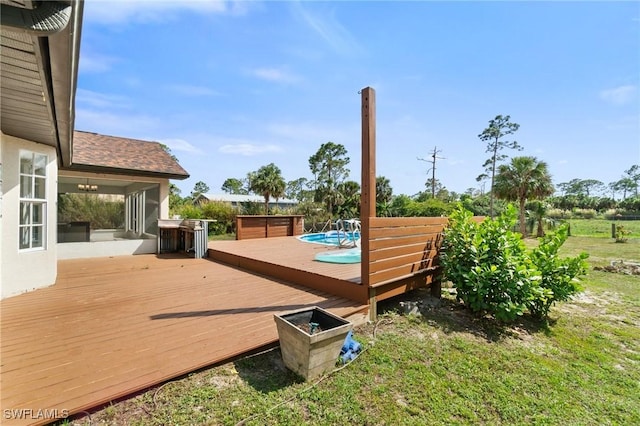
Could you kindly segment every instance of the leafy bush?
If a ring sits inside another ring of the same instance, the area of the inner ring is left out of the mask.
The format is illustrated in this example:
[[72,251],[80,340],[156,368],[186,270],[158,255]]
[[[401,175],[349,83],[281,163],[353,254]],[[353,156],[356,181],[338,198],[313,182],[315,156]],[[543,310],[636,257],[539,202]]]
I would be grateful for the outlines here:
[[553,302],[565,300],[579,290],[574,278],[585,272],[584,254],[572,259],[560,259],[557,255],[558,250],[567,237],[567,228],[563,225],[558,232],[542,239],[538,248],[528,252],[519,234],[511,230],[516,222],[516,209],[510,205],[494,220],[487,219],[480,223],[473,220],[472,213],[460,207],[451,214],[449,224],[445,232],[440,258],[445,278],[453,282],[457,292],[457,298],[476,313],[488,313],[502,321],[512,321],[527,311],[537,316],[546,317]]
[[181,218],[186,219],[202,219],[202,209],[198,206],[194,205],[190,203],[187,203],[177,208],[177,213]]
[[327,212],[323,205],[324,204],[306,201],[298,204],[295,211],[295,214],[300,214],[304,215],[304,222],[305,232],[319,232],[323,229],[326,231],[325,225],[331,220],[331,216]]
[[592,219],[596,217],[597,213],[594,209],[575,209],[573,212],[573,217],[578,218],[588,219]]
[[626,210],[628,214],[640,215],[640,197],[636,196],[637,197],[630,197],[623,200],[619,202],[618,207]]
[[570,296],[582,290],[576,277],[586,273],[586,266],[585,259],[589,256],[584,252],[576,257],[559,258],[558,251],[568,237],[568,225],[563,223],[554,234],[549,234],[541,238],[538,246],[530,251],[530,259],[539,272],[541,277],[539,284],[542,290],[541,294],[531,300],[529,310],[535,317],[546,318],[553,303],[568,300]]
[[264,202],[247,201],[242,203],[242,215],[264,215],[265,211]]
[[201,218],[215,220],[217,221],[209,224],[209,234],[219,235],[233,232],[233,223],[237,210],[229,202],[217,201],[211,201],[201,204]]
[[626,243],[628,240],[628,235],[632,233],[622,225],[618,224],[616,225],[615,226],[615,242],[618,243]]
[[413,201],[407,206],[407,215],[413,217],[439,217],[448,215],[453,209],[455,205],[436,198],[432,198],[421,202]]
[[124,200],[121,196],[116,199],[112,196],[108,195],[90,194],[58,194],[58,221],[62,223],[66,222],[85,221],[90,222],[91,229],[120,229],[124,228],[125,216],[125,204]]
[[460,208],[451,213],[449,225],[445,232],[440,259],[444,268],[444,276],[452,281],[457,291],[457,299],[462,301],[474,312],[489,312],[501,321],[509,321],[524,313],[532,297],[532,283],[535,275],[526,263],[526,249],[519,235],[511,231],[516,219],[516,210],[512,206],[494,220],[488,219],[480,223],[473,221],[471,212]]
[[560,209],[556,208],[550,208],[547,213],[547,217],[548,217],[555,220],[563,219],[567,219],[571,218],[572,215],[570,211]]

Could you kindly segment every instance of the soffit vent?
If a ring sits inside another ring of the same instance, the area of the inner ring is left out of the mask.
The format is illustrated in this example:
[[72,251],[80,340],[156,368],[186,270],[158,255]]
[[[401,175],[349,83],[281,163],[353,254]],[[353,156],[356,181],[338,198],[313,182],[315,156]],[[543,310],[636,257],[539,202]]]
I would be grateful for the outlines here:
[[63,2],[52,1],[40,3],[35,9],[26,9],[4,4],[0,4],[0,22],[3,28],[10,31],[23,32],[37,36],[47,36],[57,33],[65,28],[70,20],[72,9],[71,5]]

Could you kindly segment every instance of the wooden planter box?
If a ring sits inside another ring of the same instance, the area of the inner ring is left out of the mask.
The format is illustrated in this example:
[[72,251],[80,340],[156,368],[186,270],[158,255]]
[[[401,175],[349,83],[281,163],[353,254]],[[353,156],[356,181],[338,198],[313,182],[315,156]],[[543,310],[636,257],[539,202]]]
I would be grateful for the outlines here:
[[[277,327],[282,355],[285,366],[307,380],[317,377],[334,368],[347,334],[353,327],[352,323],[319,307],[312,307],[273,316]],[[319,330],[309,334],[309,323],[317,323]]]

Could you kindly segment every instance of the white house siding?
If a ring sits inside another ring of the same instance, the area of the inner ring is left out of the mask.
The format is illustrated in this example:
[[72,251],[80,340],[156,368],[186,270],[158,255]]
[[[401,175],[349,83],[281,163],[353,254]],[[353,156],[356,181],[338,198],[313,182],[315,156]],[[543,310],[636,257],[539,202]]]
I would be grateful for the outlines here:
[[[1,195],[0,213],[1,217],[0,234],[1,238],[0,247],[0,297],[4,298],[35,289],[45,287],[55,283],[57,272],[57,246],[56,242],[57,222],[57,156],[56,151],[53,147],[9,136],[0,132],[0,145],[2,170],[1,179]],[[46,219],[45,248],[28,251],[19,251],[19,201],[20,197],[19,162],[19,150],[26,150],[47,155],[48,163],[46,167],[47,178],[46,185]]]

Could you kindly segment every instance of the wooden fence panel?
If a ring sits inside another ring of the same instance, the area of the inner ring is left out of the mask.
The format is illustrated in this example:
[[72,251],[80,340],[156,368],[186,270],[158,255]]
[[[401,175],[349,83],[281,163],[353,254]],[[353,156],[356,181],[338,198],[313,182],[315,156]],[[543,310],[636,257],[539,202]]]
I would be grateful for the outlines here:
[[303,216],[299,215],[276,215],[272,216],[258,215],[238,215],[236,218],[236,240],[262,238],[266,238],[290,236],[301,235],[303,232]]
[[395,281],[399,281],[417,274],[435,274],[438,270],[436,259],[441,240],[442,232],[448,222],[448,218],[431,218],[421,217],[405,218],[371,218],[369,233],[369,287],[380,287],[380,285]]

